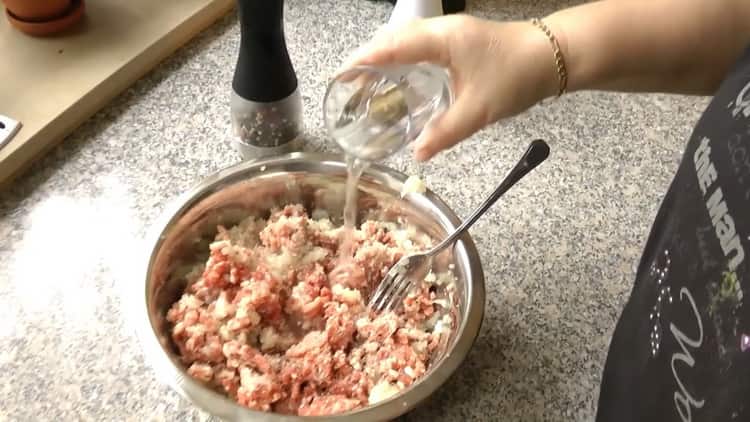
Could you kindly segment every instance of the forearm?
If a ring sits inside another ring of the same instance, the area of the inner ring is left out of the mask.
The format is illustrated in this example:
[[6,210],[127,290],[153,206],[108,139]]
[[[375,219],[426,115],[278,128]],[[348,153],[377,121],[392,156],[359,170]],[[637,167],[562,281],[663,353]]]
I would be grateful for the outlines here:
[[605,0],[568,9],[552,14],[544,19],[560,40],[569,74],[569,90],[600,89],[625,91],[670,92],[692,94],[712,94],[728,70],[750,41],[750,0]]

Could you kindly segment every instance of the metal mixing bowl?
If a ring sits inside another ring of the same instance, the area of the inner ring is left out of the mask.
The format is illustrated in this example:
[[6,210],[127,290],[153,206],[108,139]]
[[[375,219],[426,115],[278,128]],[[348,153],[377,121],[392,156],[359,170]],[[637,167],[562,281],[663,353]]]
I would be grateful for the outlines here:
[[[478,334],[483,316],[485,301],[484,276],[476,247],[467,234],[452,249],[435,261],[436,270],[453,269],[457,280],[456,311],[457,328],[451,335],[444,351],[434,357],[425,376],[413,385],[387,400],[353,412],[327,417],[298,417],[253,411],[239,405],[227,397],[208,388],[188,375],[180,362],[169,334],[169,327],[165,320],[166,311],[185,289],[183,276],[189,264],[205,258],[208,242],[214,237],[217,223],[232,224],[250,213],[265,215],[274,206],[295,202],[326,209],[331,216],[342,215],[346,169],[344,161],[337,156],[296,153],[279,157],[238,164],[218,172],[178,199],[155,225],[150,237],[143,295],[135,301],[138,332],[147,359],[160,378],[179,393],[210,414],[229,421],[381,421],[395,418],[416,406],[442,385],[463,361]],[[360,208],[363,212],[370,209],[382,210],[388,219],[400,216],[437,239],[461,222],[447,205],[433,193],[411,194],[402,199],[399,192],[407,176],[383,166],[372,166],[363,176],[359,185]]]

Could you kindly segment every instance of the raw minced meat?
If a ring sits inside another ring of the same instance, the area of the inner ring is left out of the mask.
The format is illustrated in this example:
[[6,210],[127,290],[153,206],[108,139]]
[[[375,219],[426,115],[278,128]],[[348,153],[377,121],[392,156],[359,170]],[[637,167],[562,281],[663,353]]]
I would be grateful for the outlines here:
[[[344,230],[336,227],[321,212],[310,213],[321,218],[312,219],[301,205],[291,205],[273,212],[267,221],[250,217],[231,228],[219,227],[206,262],[196,263],[199,268],[183,295],[168,311],[167,319],[172,325],[172,337],[191,376],[226,394],[242,405],[252,409],[305,416],[334,414],[353,410],[388,398],[414,383],[426,372],[431,358],[447,338],[453,325],[449,310],[453,288],[446,274],[429,275],[426,282],[409,294],[398,311],[376,314],[367,309],[365,300],[390,267],[404,255],[428,247],[430,238],[403,224],[368,220],[352,233],[353,249],[351,258],[338,256]],[[433,287],[439,279],[444,294],[438,298]]]

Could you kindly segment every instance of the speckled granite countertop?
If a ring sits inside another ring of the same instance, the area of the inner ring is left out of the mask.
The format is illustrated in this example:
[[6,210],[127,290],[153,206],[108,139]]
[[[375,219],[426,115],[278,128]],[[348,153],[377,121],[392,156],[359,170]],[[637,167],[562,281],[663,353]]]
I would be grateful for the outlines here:
[[[532,137],[543,137],[552,145],[552,158],[515,189],[472,229],[486,271],[488,300],[483,329],[463,368],[433,398],[403,420],[485,420],[552,421],[593,419],[601,372],[611,332],[629,291],[640,250],[661,197],[677,165],[684,142],[705,103],[705,99],[589,93],[575,95],[490,128],[428,164],[417,167],[405,153],[389,163],[405,172],[417,173],[461,215],[466,215],[507,171]],[[98,421],[205,420],[209,418],[155,380],[126,322],[120,292],[140,286],[132,270],[142,234],[167,202],[209,173],[238,160],[229,145],[229,92],[239,35],[236,19],[229,16],[199,37],[93,117],[0,197],[0,421]],[[289,0],[286,13],[288,45],[301,82],[309,137],[308,150],[328,150],[318,110],[326,80],[345,54],[388,18],[390,5],[362,0],[316,1]],[[565,5],[556,1],[469,1],[469,13],[499,19],[526,18],[544,14]]]

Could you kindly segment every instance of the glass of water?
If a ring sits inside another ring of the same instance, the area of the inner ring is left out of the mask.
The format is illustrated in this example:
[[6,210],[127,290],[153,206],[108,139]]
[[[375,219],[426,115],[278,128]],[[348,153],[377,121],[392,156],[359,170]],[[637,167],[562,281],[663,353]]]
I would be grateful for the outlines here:
[[429,64],[417,64],[385,67],[361,66],[353,67],[339,74],[331,80],[324,98],[323,108],[324,120],[329,134],[350,157],[371,162],[388,157],[415,139],[431,119],[446,110],[453,102],[450,77],[444,68]]

